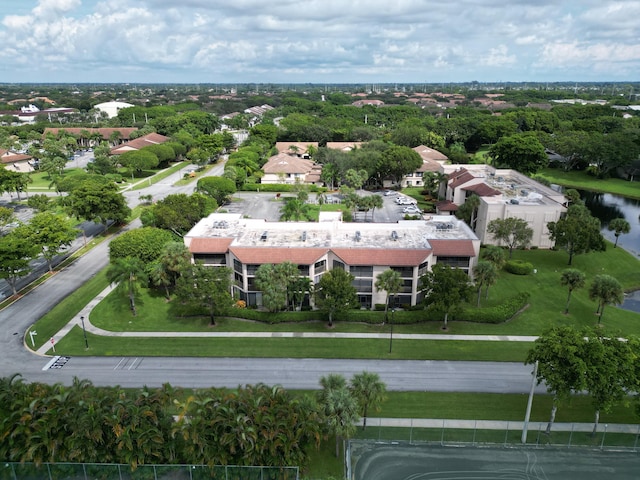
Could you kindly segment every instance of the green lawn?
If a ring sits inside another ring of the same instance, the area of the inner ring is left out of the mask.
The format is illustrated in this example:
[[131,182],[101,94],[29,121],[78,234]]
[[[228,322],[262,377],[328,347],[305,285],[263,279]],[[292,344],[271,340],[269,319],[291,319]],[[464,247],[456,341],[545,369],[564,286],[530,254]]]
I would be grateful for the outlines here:
[[605,192],[619,195],[631,198],[640,199],[640,182],[631,182],[621,179],[614,178],[608,179],[599,179],[588,174],[582,171],[576,171],[566,172],[560,169],[545,168],[538,174],[553,183],[567,187],[598,192]]

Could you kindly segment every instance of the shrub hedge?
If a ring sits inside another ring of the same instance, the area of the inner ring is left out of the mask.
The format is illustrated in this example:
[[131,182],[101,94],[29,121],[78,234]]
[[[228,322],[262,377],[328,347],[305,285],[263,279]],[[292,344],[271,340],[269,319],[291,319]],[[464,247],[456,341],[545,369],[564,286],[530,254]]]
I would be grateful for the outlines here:
[[[245,183],[239,190],[246,191],[254,191],[280,193],[293,192],[298,190],[299,186],[287,184],[272,184],[250,183]],[[327,188],[311,184],[313,185],[309,185],[309,191],[314,193],[327,191]]]
[[530,275],[533,271],[533,266],[531,263],[520,260],[510,260],[506,262],[504,267],[507,272],[518,275]]
[[[495,324],[504,322],[512,318],[527,305],[529,298],[529,293],[524,292],[510,298],[504,303],[495,307],[478,308],[471,306],[465,307],[460,315],[450,320],[454,321],[465,321],[479,323],[490,323]],[[307,311],[285,312],[272,313],[248,308],[243,309],[233,308],[217,315],[245,319],[261,322],[266,324],[295,323],[314,321],[328,321],[325,313],[318,310]],[[413,324],[443,320],[443,313],[433,308],[424,309],[396,310],[393,314],[389,310],[389,318],[393,320],[393,324]],[[334,322],[350,322],[377,325],[384,323],[384,307],[382,311],[376,310],[351,310],[335,315]]]

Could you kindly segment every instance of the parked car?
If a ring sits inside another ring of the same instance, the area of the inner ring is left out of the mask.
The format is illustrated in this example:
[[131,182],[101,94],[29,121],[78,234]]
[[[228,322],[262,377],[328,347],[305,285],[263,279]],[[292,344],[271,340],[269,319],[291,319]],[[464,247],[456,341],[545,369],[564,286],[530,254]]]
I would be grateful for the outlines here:
[[398,195],[398,192],[391,190],[386,190],[383,195],[386,196],[394,196]]
[[414,205],[409,205],[403,209],[403,213],[408,214],[420,214],[422,213],[421,209]]
[[398,205],[414,205],[418,202],[414,199],[409,197],[404,196],[400,196],[395,199],[395,200]]

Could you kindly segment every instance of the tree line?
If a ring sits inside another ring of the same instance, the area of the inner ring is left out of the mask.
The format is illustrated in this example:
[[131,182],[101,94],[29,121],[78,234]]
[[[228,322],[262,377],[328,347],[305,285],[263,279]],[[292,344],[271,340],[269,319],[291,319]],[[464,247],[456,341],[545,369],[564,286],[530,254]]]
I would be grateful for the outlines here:
[[132,469],[145,464],[306,466],[311,450],[319,448],[321,442],[335,436],[337,446],[339,439],[351,436],[360,418],[379,408],[385,398],[385,386],[377,374],[364,371],[354,375],[348,384],[343,376],[331,374],[320,379],[320,390],[314,395],[294,395],[280,386],[268,386],[263,384],[240,386],[236,389],[208,388],[194,391],[165,385],[155,389],[147,387],[134,391],[118,387],[96,387],[89,381],[75,378],[71,385],[27,383],[18,375],[0,379],[0,458],[6,461],[43,463],[48,462],[120,463],[130,465]]

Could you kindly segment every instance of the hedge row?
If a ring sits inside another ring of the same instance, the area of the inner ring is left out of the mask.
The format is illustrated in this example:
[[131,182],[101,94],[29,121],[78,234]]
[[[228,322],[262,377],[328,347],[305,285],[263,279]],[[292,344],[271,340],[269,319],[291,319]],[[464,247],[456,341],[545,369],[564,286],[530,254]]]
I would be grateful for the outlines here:
[[[250,183],[246,183],[239,189],[242,191],[253,191],[281,193],[294,192],[298,190],[299,186],[295,185],[285,184],[270,184]],[[309,191],[314,193],[319,192],[323,192],[327,191],[327,188],[316,185],[309,185]]]
[[533,266],[531,263],[520,260],[508,260],[505,265],[504,268],[507,272],[518,275],[528,275],[533,273]]
[[[504,322],[512,318],[527,305],[529,298],[529,293],[523,292],[509,299],[502,304],[494,307],[478,308],[469,306],[465,308],[461,314],[451,320],[496,324]],[[250,309],[239,309],[235,308],[218,315],[246,319],[268,324],[295,323],[314,321],[328,321],[325,313],[317,310],[311,311],[281,312],[273,313]],[[415,324],[443,320],[443,314],[435,309],[429,308],[425,309],[399,310],[388,312],[389,321],[393,320],[393,324]],[[385,320],[384,311],[368,310],[352,310],[335,315],[334,322],[345,322],[362,323],[376,325],[382,324]]]
[[521,310],[527,306],[530,296],[529,292],[523,292],[505,301],[503,304],[494,307],[478,308],[466,308],[460,320],[478,323],[501,323],[507,321],[512,318]]

